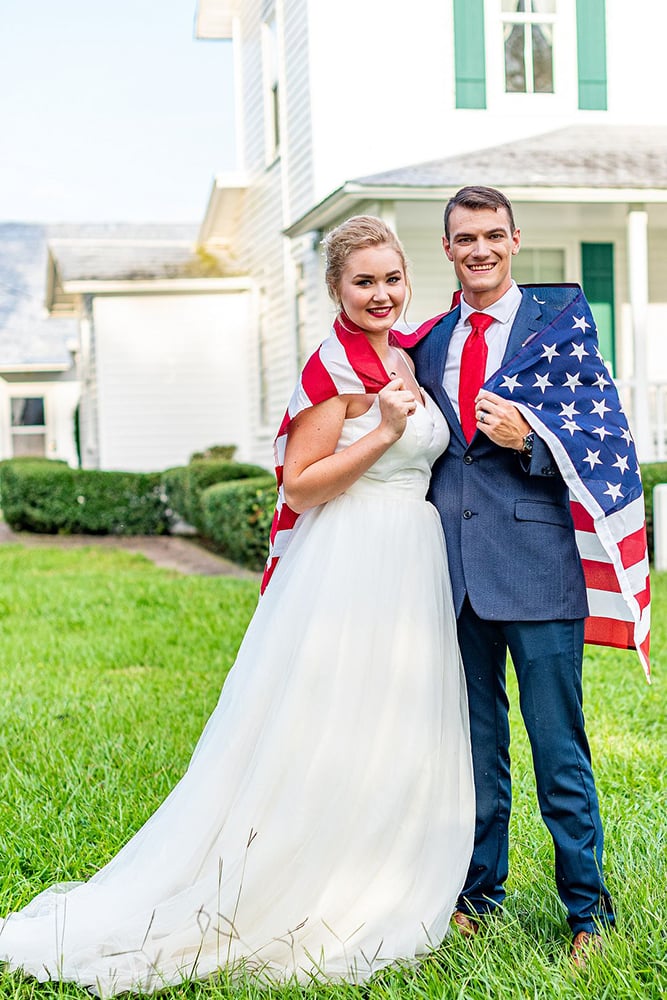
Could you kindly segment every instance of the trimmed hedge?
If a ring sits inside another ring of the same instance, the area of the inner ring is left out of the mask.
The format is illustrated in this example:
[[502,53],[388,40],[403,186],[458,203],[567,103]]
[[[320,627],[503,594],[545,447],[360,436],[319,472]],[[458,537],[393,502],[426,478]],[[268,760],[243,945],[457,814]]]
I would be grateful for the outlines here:
[[241,481],[216,484],[205,490],[200,501],[204,525],[203,532],[226,558],[254,570],[261,570],[267,558],[269,535],[276,498],[276,480],[265,473],[260,477]]
[[225,482],[260,477],[266,478],[268,474],[266,470],[256,465],[217,459],[199,459],[191,462],[188,466],[169,469],[162,476],[162,484],[168,507],[203,534],[207,533],[205,528],[204,517],[201,506],[201,498],[204,491],[212,485]]
[[12,529],[51,534],[74,534],[78,533],[131,535],[140,534],[158,535],[168,533],[168,519],[161,489],[161,476],[156,473],[138,473],[72,469],[64,463],[46,460],[22,461],[11,459],[0,463],[0,501],[5,519]]

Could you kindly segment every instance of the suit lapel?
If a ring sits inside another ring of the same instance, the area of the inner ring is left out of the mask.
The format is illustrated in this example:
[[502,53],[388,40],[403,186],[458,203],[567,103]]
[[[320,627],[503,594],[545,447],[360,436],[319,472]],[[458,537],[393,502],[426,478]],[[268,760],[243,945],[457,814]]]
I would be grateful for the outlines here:
[[460,308],[456,308],[445,316],[425,339],[424,346],[428,349],[425,361],[425,371],[429,380],[428,389],[440,408],[449,425],[451,433],[455,433],[467,447],[458,417],[444,388],[443,382],[446,358],[452,334],[460,315]]
[[539,302],[531,289],[521,289],[522,297],[510,334],[502,362],[502,366],[519,351],[527,339],[540,329],[543,303]]

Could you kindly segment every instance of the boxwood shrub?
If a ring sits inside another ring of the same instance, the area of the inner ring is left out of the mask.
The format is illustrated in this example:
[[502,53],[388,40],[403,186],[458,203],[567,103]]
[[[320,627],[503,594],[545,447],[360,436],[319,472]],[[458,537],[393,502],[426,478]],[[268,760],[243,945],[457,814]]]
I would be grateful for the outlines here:
[[51,461],[18,461],[13,459],[0,463],[0,501],[5,520],[12,529],[54,534],[73,534],[78,533],[132,535],[141,534],[162,534],[168,532],[168,521],[158,473],[138,473],[72,469],[64,463]]
[[267,557],[269,534],[276,498],[276,484],[274,478],[265,473],[258,477],[240,481],[221,483],[209,487],[202,493],[201,504],[203,523],[203,532],[226,558],[254,570],[262,570]]
[[260,477],[267,477],[268,473],[262,467],[251,464],[218,459],[198,459],[185,466],[167,470],[162,477],[162,484],[168,507],[203,534],[206,534],[201,504],[202,493],[209,487],[218,483]]

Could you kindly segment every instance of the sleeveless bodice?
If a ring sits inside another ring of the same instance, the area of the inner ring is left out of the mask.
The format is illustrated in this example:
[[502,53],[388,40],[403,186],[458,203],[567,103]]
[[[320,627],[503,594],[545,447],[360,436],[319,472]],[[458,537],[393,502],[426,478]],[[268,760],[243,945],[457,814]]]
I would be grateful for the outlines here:
[[[438,408],[428,395],[424,394],[426,406],[418,406],[414,414],[409,417],[403,435],[346,491],[346,495],[359,496],[377,495],[383,498],[409,498],[423,500],[428,489],[432,465],[449,443],[449,430],[445,420]],[[345,420],[336,450],[341,451],[368,433],[380,423],[381,416],[378,396],[376,395],[370,409],[360,416]]]

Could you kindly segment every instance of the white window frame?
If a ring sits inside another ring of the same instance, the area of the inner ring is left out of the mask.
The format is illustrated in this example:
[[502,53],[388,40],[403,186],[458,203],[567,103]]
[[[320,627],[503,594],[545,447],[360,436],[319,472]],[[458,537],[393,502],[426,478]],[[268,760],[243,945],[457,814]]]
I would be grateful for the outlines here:
[[[49,407],[47,394],[42,391],[23,390],[19,391],[12,390],[8,397],[8,422],[10,455],[15,458],[14,442],[16,438],[39,435],[43,436],[44,442],[44,457],[48,457],[49,451],[49,436],[48,432],[49,420]],[[12,421],[12,404],[15,399],[37,398],[42,400],[44,419],[43,424],[22,425],[14,425]]]
[[281,104],[282,83],[280,73],[278,22],[276,10],[272,9],[266,16],[261,28],[262,46],[262,56],[265,150],[265,162],[268,167],[279,158],[282,137]]
[[[486,77],[487,83],[487,109],[496,113],[512,115],[533,113],[570,114],[578,109],[577,45],[575,0],[557,0],[555,14],[524,14],[516,15],[502,10],[502,0],[485,0]],[[553,93],[509,93],[505,91],[504,24],[509,20],[538,23],[553,23]]]

